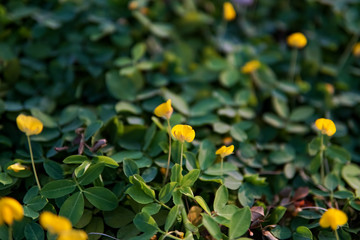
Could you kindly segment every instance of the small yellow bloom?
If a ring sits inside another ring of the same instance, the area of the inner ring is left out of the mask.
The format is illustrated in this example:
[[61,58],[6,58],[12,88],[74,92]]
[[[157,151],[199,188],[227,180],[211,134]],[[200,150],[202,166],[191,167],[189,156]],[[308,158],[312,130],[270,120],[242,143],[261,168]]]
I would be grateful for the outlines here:
[[28,136],[32,135],[36,135],[42,132],[43,128],[43,125],[41,121],[36,118],[31,116],[27,116],[23,114],[20,114],[16,119],[17,124],[18,128]]
[[18,221],[22,219],[24,215],[24,211],[22,205],[16,200],[12,198],[8,197],[4,197],[0,199],[0,225],[1,225],[5,223],[9,225],[12,225],[14,220]]
[[323,214],[319,222],[319,223],[322,228],[326,228],[330,227],[334,230],[335,230],[339,227],[337,226],[341,226],[347,223],[348,219],[347,215],[342,211],[334,208],[330,208]]
[[353,49],[353,52],[354,56],[359,57],[360,57],[360,42],[356,43]]
[[172,128],[171,132],[174,137],[181,142],[187,141],[188,142],[192,142],[195,137],[195,132],[191,126],[187,125],[176,125]]
[[230,2],[225,2],[223,5],[223,9],[224,19],[228,21],[230,21],[234,20],[236,16],[236,12],[233,6]]
[[216,154],[221,156],[221,158],[225,158],[224,157],[229,155],[233,153],[234,149],[234,145],[230,145],[229,147],[223,146],[216,151]]
[[259,61],[257,60],[253,60],[248,62],[242,67],[241,71],[246,74],[251,73],[257,70],[261,65]]
[[13,164],[7,167],[7,170],[13,170],[14,172],[18,172],[26,169],[26,166],[23,165],[19,163],[14,163],[16,164]]
[[307,43],[307,40],[303,33],[298,32],[296,33],[294,33],[287,37],[287,42],[289,46],[294,47],[299,49],[305,47]]
[[171,116],[173,112],[173,109],[171,105],[171,99],[170,99],[166,102],[161,104],[155,108],[154,112],[156,116],[160,117],[164,117],[168,119],[170,119]]
[[335,90],[334,91],[334,86],[332,84],[326,83],[325,85],[325,89],[328,94],[333,95]]
[[41,214],[39,220],[40,223],[43,228],[47,230],[51,233],[54,234],[60,234],[64,232],[69,231],[72,229],[72,225],[70,221],[66,218],[61,216],[58,216],[50,212],[46,211],[42,213]]
[[334,135],[336,131],[336,127],[333,121],[329,119],[321,118],[316,120],[315,125],[318,129],[319,130],[320,130],[322,134],[326,134],[326,135],[330,136]]
[[59,234],[57,240],[87,240],[88,238],[88,237],[85,231],[81,230],[71,229],[72,230],[65,231]]

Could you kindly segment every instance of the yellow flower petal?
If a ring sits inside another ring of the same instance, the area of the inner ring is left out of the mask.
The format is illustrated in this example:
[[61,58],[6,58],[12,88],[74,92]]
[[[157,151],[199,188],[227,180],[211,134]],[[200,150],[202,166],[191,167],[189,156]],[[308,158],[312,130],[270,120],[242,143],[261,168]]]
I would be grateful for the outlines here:
[[173,112],[173,109],[171,105],[171,99],[170,99],[166,102],[161,104],[155,108],[154,112],[156,116],[160,117],[164,117],[168,119],[170,118]]
[[61,234],[62,232],[71,230],[72,228],[71,222],[66,218],[61,216],[58,216],[50,212],[46,211],[42,213],[41,214],[39,220],[40,223],[43,228],[47,230],[51,233],[54,234]]
[[318,130],[320,130],[322,134],[326,134],[326,135],[330,136],[334,135],[336,131],[336,127],[333,121],[329,119],[321,118],[316,120],[315,125],[316,126]]
[[257,60],[253,60],[248,62],[242,67],[241,71],[246,74],[256,71],[260,66],[261,65],[259,61]]
[[232,145],[228,147],[224,146],[223,146],[216,151],[217,156],[218,155],[221,155],[221,158],[225,158],[224,157],[229,155],[233,153],[234,149],[234,145]]
[[14,172],[18,172],[26,169],[26,166],[19,164],[21,163],[16,163],[14,164],[13,164],[7,167],[8,170],[13,170]]
[[296,33],[294,33],[289,36],[288,35],[287,41],[288,45],[292,47],[299,48],[299,49],[305,47],[307,43],[307,40],[303,33],[298,32]]
[[57,239],[58,240],[84,240],[88,239],[88,237],[85,231],[81,230],[77,230],[73,229],[72,230],[61,232],[63,233],[60,233]]
[[353,49],[353,55],[357,57],[360,57],[360,42],[359,42],[357,43],[356,43]]
[[338,227],[343,225],[347,223],[348,219],[347,215],[342,211],[334,208],[330,208],[323,214],[319,222],[320,226],[324,228],[326,228],[330,227],[334,230],[336,230]]
[[42,132],[43,128],[43,125],[41,121],[36,118],[31,116],[27,116],[23,114],[20,114],[16,119],[17,124],[18,128],[28,136],[32,135],[36,135]]
[[174,137],[179,141],[181,142],[188,141],[186,142],[191,142],[194,140],[195,136],[195,132],[191,126],[187,125],[176,125],[172,128],[171,132]]
[[12,198],[8,197],[4,197],[0,199],[0,225],[4,223],[4,222],[8,224],[8,225],[12,225],[14,220],[18,221],[22,219],[24,215],[24,211],[22,205],[16,200]]
[[228,21],[232,21],[236,16],[236,12],[233,6],[230,2],[225,2],[223,5],[223,9],[224,19]]

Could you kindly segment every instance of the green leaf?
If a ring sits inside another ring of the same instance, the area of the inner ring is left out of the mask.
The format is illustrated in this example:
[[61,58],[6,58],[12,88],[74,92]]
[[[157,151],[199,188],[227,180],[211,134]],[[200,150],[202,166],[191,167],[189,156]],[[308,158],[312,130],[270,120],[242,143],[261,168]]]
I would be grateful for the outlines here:
[[37,118],[38,119],[43,123],[44,127],[51,128],[55,128],[57,127],[57,123],[56,122],[53,118],[36,108],[32,108],[31,111],[32,116]]
[[106,224],[107,225],[113,228],[119,228],[123,227],[132,222],[135,216],[134,212],[124,207],[120,206],[119,207],[112,211],[105,211],[104,214],[104,220]]
[[231,87],[236,84],[239,79],[240,79],[240,75],[238,70],[234,69],[228,69],[222,72],[221,71],[220,78],[220,82],[223,86],[227,87]]
[[86,156],[82,155],[71,155],[73,156],[69,156],[64,159],[63,162],[67,164],[80,164],[89,159]]
[[145,232],[150,232],[159,229],[157,224],[155,220],[147,213],[145,212],[141,212],[136,215],[133,221],[136,227],[141,231],[147,233]]
[[230,130],[230,134],[234,139],[238,141],[243,142],[246,140],[247,140],[248,137],[244,130],[243,131],[241,123],[237,123],[239,124],[232,125]]
[[141,43],[137,43],[131,50],[132,58],[134,62],[138,61],[139,59],[143,57],[146,51],[146,46],[145,44],[140,42]]
[[99,120],[94,122],[93,122],[86,128],[84,136],[85,138],[85,140],[89,140],[103,125],[103,122]]
[[308,120],[307,119],[310,117],[314,114],[315,110],[313,107],[307,106],[302,106],[294,109],[290,115],[289,120],[295,122]]
[[301,226],[297,227],[296,231],[293,235],[293,240],[312,240],[313,238],[311,231],[306,227],[304,226]]
[[198,169],[193,169],[181,179],[180,185],[185,188],[186,187],[192,187],[194,183],[195,183],[199,176],[200,172],[200,170]]
[[195,196],[194,198],[199,205],[204,209],[204,211],[210,215],[211,215],[210,209],[209,208],[207,204],[204,199],[200,196]]
[[108,90],[112,96],[119,100],[125,100],[132,101],[135,99],[136,95],[136,89],[135,85],[132,80],[127,77],[123,76],[120,76],[118,72],[116,71],[111,71],[106,73],[106,85]]
[[271,230],[271,232],[276,238],[281,239],[287,239],[291,238],[292,232],[291,234],[291,230],[287,227],[278,225],[276,227]]
[[170,199],[174,190],[178,183],[176,182],[171,182],[167,184],[162,188],[161,189],[159,193],[159,201],[161,201],[163,203],[167,203]]
[[157,203],[151,203],[145,206],[141,209],[142,212],[146,212],[150,215],[154,215],[158,213],[161,208],[161,205]]
[[354,164],[348,164],[343,167],[341,174],[343,178],[346,182],[348,185],[354,189],[360,189],[360,177],[359,179],[360,173],[360,168],[358,165]]
[[38,224],[33,222],[31,222],[25,225],[24,234],[26,239],[31,240],[43,240],[45,235],[44,236],[44,231],[42,227]]
[[272,99],[272,103],[275,110],[277,114],[281,117],[285,119],[289,116],[289,108],[287,104],[287,101],[279,97],[277,97],[273,95]]
[[174,108],[176,110],[185,115],[189,115],[189,107],[187,103],[182,97],[175,94],[169,90],[164,88],[163,90],[162,88],[162,92],[165,99],[171,99],[172,101],[172,105]]
[[89,202],[97,208],[104,211],[110,211],[116,208],[118,204],[118,202],[117,198],[114,193],[107,189],[103,187],[92,187],[84,190],[84,191],[85,196]]
[[57,198],[65,196],[68,194],[72,193],[75,189],[76,187],[76,183],[72,180],[56,180],[51,182],[50,182],[43,187],[41,191],[41,193],[44,197],[49,198]]
[[11,177],[6,173],[0,173],[0,183],[4,185],[9,185],[13,183],[13,181],[12,177]]
[[220,228],[216,221],[210,216],[206,214],[202,214],[203,220],[202,218],[202,222],[205,228],[207,229],[211,236],[218,240],[222,239],[222,236]]
[[180,183],[183,177],[181,171],[182,169],[180,165],[179,164],[175,164],[172,168],[171,170],[171,174],[170,176],[171,182],[176,182]]
[[281,206],[279,206],[272,210],[272,211],[270,215],[266,221],[267,225],[273,224],[277,224],[281,219],[284,215],[287,209],[288,208]]
[[137,165],[134,160],[129,159],[125,159],[123,162],[123,166],[124,174],[128,177],[133,176],[135,174],[139,174],[139,169]]
[[212,143],[208,140],[203,140],[200,146],[198,158],[201,170],[205,170],[212,165],[215,160],[216,156],[215,154],[216,150],[214,144]]
[[119,165],[115,160],[110,157],[104,156],[98,156],[94,158],[93,157],[93,162],[96,163],[103,163],[106,167],[115,168],[119,167]]
[[104,164],[100,163],[96,163],[98,164],[91,165],[86,171],[83,176],[81,176],[78,180],[79,184],[82,185],[86,185],[91,183],[96,179],[99,177],[102,172],[104,168]]
[[274,114],[272,113],[265,113],[263,116],[263,120],[270,125],[276,128],[284,128],[285,126],[285,122],[280,118]]
[[329,174],[325,177],[325,187],[331,191],[332,191],[339,185],[339,181],[336,175],[335,175],[331,173]]
[[229,233],[229,239],[236,239],[240,237],[245,234],[248,229],[249,229],[251,221],[251,212],[249,207],[245,207],[235,212],[232,217],[230,222]]
[[293,150],[288,149],[284,149],[286,150],[275,151],[271,153],[270,152],[269,159],[270,161],[275,164],[282,164],[290,162],[295,158],[295,154]]
[[164,228],[167,233],[171,227],[172,227],[175,222],[177,218],[180,213],[180,205],[175,205],[170,211],[166,219],[165,226],[165,228]]
[[76,177],[79,178],[83,176],[83,175],[88,169],[91,165],[91,162],[87,160],[85,161],[79,166],[75,168],[74,172]]
[[345,149],[339,146],[334,145],[328,146],[325,151],[325,153],[326,157],[332,160],[339,162],[343,164],[349,163],[351,159],[351,154]]
[[82,216],[84,212],[84,198],[82,193],[81,192],[77,192],[65,200],[65,201],[62,205],[58,214],[67,218],[71,221],[72,225],[76,225],[78,223]]
[[50,160],[45,160],[43,164],[45,171],[51,178],[56,179],[60,179],[64,178],[64,175],[62,166],[58,163],[54,161]]
[[214,201],[213,205],[215,212],[219,212],[224,208],[228,201],[228,192],[227,188],[223,185],[221,185],[216,192]]

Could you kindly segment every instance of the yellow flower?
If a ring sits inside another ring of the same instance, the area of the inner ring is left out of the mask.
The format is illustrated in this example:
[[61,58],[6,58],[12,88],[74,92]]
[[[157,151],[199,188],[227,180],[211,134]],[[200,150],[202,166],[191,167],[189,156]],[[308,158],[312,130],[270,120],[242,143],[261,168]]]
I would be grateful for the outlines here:
[[16,200],[12,198],[8,197],[4,197],[0,199],[0,225],[1,225],[5,223],[9,225],[12,225],[14,220],[18,221],[22,219],[24,215],[24,211],[22,205]]
[[191,126],[187,125],[176,125],[172,128],[171,132],[174,137],[181,142],[187,141],[188,142],[192,142],[195,137],[195,132]]
[[323,214],[319,222],[320,226],[324,228],[326,228],[330,227],[334,230],[335,230],[339,227],[337,226],[341,226],[347,223],[348,219],[347,215],[342,211],[334,208],[330,208]]
[[287,37],[287,41],[288,45],[292,47],[299,48],[299,49],[305,47],[307,43],[307,40],[303,33],[298,32],[296,33],[294,33]]
[[257,70],[260,66],[261,65],[259,61],[257,60],[253,60],[248,62],[242,67],[241,71],[246,74],[251,73]]
[[16,164],[13,164],[7,167],[7,170],[13,170],[14,172],[18,172],[26,169],[26,166],[23,165],[19,163],[14,163]]
[[70,221],[66,218],[61,216],[58,216],[50,212],[46,211],[42,213],[41,214],[39,220],[40,223],[42,227],[50,232],[50,233],[55,234],[60,234],[63,232],[68,231],[72,229],[72,225]]
[[161,104],[155,108],[154,112],[156,116],[160,117],[164,117],[168,119],[170,119],[171,116],[173,112],[173,108],[171,106],[171,99],[170,99],[166,102]]
[[228,21],[232,21],[236,16],[236,12],[233,6],[230,2],[225,2],[223,5],[223,9],[224,19]]
[[225,158],[224,157],[229,155],[233,153],[234,149],[234,145],[230,145],[229,147],[223,146],[216,151],[216,154],[221,156],[221,158]]
[[326,134],[326,135],[330,136],[334,135],[336,131],[336,127],[333,121],[329,119],[321,118],[320,118],[316,120],[315,125],[318,129],[319,130],[320,130],[322,134]]
[[88,237],[85,231],[81,230],[71,229],[72,230],[65,231],[59,234],[59,238],[58,236],[57,240],[84,240],[88,239]]
[[353,49],[353,52],[354,56],[359,57],[360,57],[360,42],[356,43]]
[[16,119],[17,124],[18,128],[28,136],[32,135],[36,135],[42,132],[43,128],[43,125],[41,121],[36,118],[31,116],[27,116],[23,114],[20,114]]

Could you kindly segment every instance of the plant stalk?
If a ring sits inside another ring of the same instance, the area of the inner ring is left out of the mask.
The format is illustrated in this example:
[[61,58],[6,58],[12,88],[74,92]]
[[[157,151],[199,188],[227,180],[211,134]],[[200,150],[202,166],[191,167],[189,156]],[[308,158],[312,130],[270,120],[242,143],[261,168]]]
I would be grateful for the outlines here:
[[321,134],[320,147],[320,153],[321,169],[321,182],[324,186],[325,180],[325,174],[324,157],[324,153],[323,155],[324,150],[323,139],[324,134]]
[[35,178],[39,191],[41,191],[41,187],[37,174],[35,165],[33,155],[32,149],[31,145],[30,136],[27,135],[27,137],[29,148],[31,160],[34,174]]
[[291,60],[289,72],[288,76],[289,82],[294,82],[294,78],[295,74],[296,66],[298,51],[297,47],[296,49],[295,47],[292,51],[291,56]]
[[223,178],[223,162],[224,158],[222,156],[221,158],[221,175]]
[[340,240],[339,237],[337,230],[336,228],[335,232],[336,240]]
[[180,164],[181,169],[182,169],[183,157],[183,148],[184,142],[182,142],[181,145],[181,151]]
[[8,228],[8,238],[9,240],[13,240],[12,234],[13,230],[12,225],[9,225]]
[[167,127],[169,138],[169,145],[168,156],[167,167],[164,180],[163,181],[163,185],[165,185],[166,180],[167,182],[168,173],[169,175],[169,170],[171,155],[171,129],[170,122],[169,118],[167,118],[168,128]]

